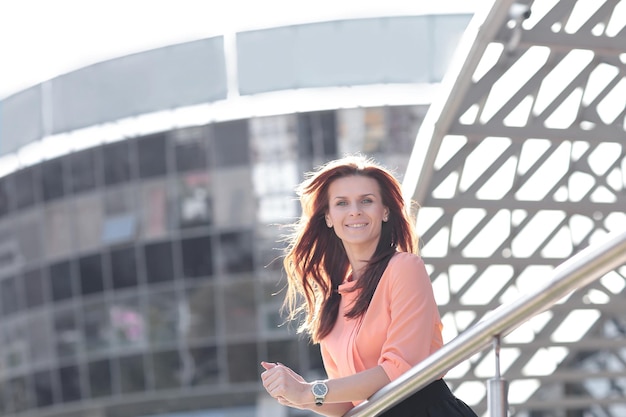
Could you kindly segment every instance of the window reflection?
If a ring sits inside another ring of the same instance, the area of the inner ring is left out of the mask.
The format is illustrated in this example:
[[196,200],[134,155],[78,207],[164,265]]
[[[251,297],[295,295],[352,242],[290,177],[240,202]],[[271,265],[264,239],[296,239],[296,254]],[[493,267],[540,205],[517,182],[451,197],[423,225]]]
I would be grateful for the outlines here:
[[23,263],[23,259],[20,255],[19,246],[19,241],[13,229],[13,224],[4,221],[4,224],[0,224],[0,275],[5,275],[18,272]]
[[83,330],[86,349],[88,354],[92,354],[107,351],[112,345],[112,329],[110,324],[108,311],[103,301],[98,300],[90,302],[84,304],[82,310]]
[[74,199],[74,203],[73,220],[76,226],[77,248],[81,251],[90,251],[100,246],[103,223],[103,208],[101,200],[101,194],[85,194]]
[[5,319],[0,327],[0,347],[1,345],[0,354],[3,358],[2,362],[7,369],[12,370],[17,370],[26,366],[29,362],[28,337],[28,329],[25,317],[17,317],[9,320]]
[[217,346],[209,346],[191,347],[188,354],[183,355],[183,358],[190,358],[191,362],[190,366],[185,366],[186,372],[182,372],[184,384],[188,379],[192,385],[201,385],[214,384],[220,381],[219,380],[220,364],[218,360]]
[[21,376],[12,379],[9,381],[8,392],[8,403],[11,410],[15,412],[20,412],[31,408],[31,396],[28,382],[26,377]]
[[79,353],[81,346],[82,336],[78,325],[74,307],[65,308],[56,310],[53,315],[53,322],[56,345],[56,352],[60,360],[75,358]]
[[101,255],[98,253],[94,254],[82,257],[78,260],[78,264],[80,280],[80,284],[81,294],[86,295],[100,293],[105,289]]
[[36,200],[35,185],[35,173],[36,167],[30,167],[32,168],[27,168],[17,171],[14,175],[14,186],[15,196],[14,194],[15,202],[15,208],[19,210],[33,205]]
[[62,367],[58,370],[62,401],[65,402],[70,402],[79,400],[83,397],[81,385],[79,366],[71,365]]
[[144,248],[144,256],[145,262],[146,278],[149,283],[153,283],[171,281],[174,279],[174,269],[173,262],[172,245],[170,241],[158,242],[146,244]]
[[42,187],[43,201],[49,201],[61,197],[65,195],[65,186],[64,181],[65,177],[64,172],[64,168],[65,158],[60,157],[44,162],[42,165],[42,174],[41,178],[42,182]]
[[322,111],[318,112],[302,113],[298,115],[298,154],[301,159],[318,159],[327,160],[335,156],[337,152],[336,139],[336,125],[335,110],[330,111]]
[[137,218],[134,205],[134,199],[136,190],[134,186],[128,185],[107,190],[104,195],[104,204],[105,208],[104,215],[104,221],[102,231],[102,242],[106,244],[112,244],[119,243],[133,239],[136,235],[137,229]]
[[183,273],[186,278],[203,278],[213,276],[213,263],[211,238],[206,236],[184,239],[182,239],[181,244]]
[[149,338],[152,344],[156,345],[169,344],[176,344],[179,336],[179,326],[183,324],[183,317],[191,318],[188,310],[184,312],[180,310],[180,304],[175,290],[170,290],[166,291],[149,293],[147,299],[147,315],[149,330]]
[[179,228],[187,228],[211,224],[213,221],[213,200],[212,183],[208,174],[202,171],[196,171],[179,176],[178,191],[179,210]]
[[299,175],[297,165],[298,154],[297,119],[295,115],[255,118],[250,121],[251,129],[251,150],[253,162],[252,171],[252,178],[255,194],[258,200],[257,218],[260,223],[271,223],[288,219],[295,217],[297,205],[294,204],[293,191],[299,180]]
[[250,120],[250,145],[252,162],[253,164],[297,159],[297,119],[295,115],[281,115],[277,116],[254,118]]
[[55,301],[60,301],[74,296],[75,292],[74,266],[72,261],[62,261],[49,266],[49,276],[51,288],[52,299]]
[[44,285],[42,273],[42,269],[36,269],[25,272],[23,276],[24,288],[24,299],[26,307],[31,308],[39,306],[43,304],[47,300],[47,296]]
[[40,311],[31,313],[28,319],[28,332],[30,352],[30,365],[36,367],[51,363],[55,357],[53,343],[52,324],[50,314],[46,311]]
[[118,289],[136,286],[138,282],[135,249],[134,245],[129,247],[125,247],[112,249],[110,253],[110,271],[113,288]]
[[225,314],[225,331],[227,335],[239,335],[243,334],[250,335],[254,335],[257,331],[257,316],[255,291],[254,282],[250,281],[247,282],[240,282],[230,283],[224,286],[223,291]]
[[133,355],[122,357],[117,359],[120,378],[120,389],[121,393],[126,394],[145,390],[145,378],[144,359],[143,355]]
[[[34,263],[40,261],[43,255],[42,234],[42,222],[40,216],[42,211],[36,210],[22,212],[15,220],[15,228],[16,236],[19,242],[20,252],[23,258],[29,263]],[[64,238],[64,242],[71,237],[71,229],[67,229],[66,233],[68,237]],[[55,234],[58,236],[59,231],[55,229]],[[68,206],[64,205],[66,211]]]
[[89,376],[91,398],[96,398],[106,396],[110,396],[112,393],[112,384],[111,361],[107,358],[102,360],[95,361],[87,363],[87,368]]
[[181,367],[181,361],[180,356],[177,350],[167,350],[169,351],[156,352],[151,355],[151,362],[154,378],[155,389],[163,389],[176,388],[181,386],[181,378],[183,375]]
[[18,280],[14,275],[3,279],[0,283],[0,288],[2,307],[2,313],[7,316],[17,312],[22,307],[21,298],[21,280]]
[[12,201],[14,193],[13,188],[13,175],[9,175],[2,178],[0,178],[0,218],[10,212],[12,208]]
[[183,333],[187,341],[198,341],[208,339],[214,339],[216,336],[216,309],[214,285],[210,284],[200,286],[187,289],[185,295],[186,296],[181,307],[181,314],[183,315],[180,319]]
[[253,188],[252,179],[252,175],[250,167],[242,167],[240,168],[222,169],[215,174],[215,181],[216,195],[219,195],[219,199],[214,199],[216,222],[220,227],[238,227],[252,225],[255,221],[256,207],[255,196],[251,191]]
[[34,400],[37,407],[45,407],[54,404],[54,393],[53,388],[52,375],[49,370],[44,370],[46,371],[41,371],[34,374],[32,379],[33,381],[33,387],[35,396]]
[[236,120],[213,124],[213,131],[215,143],[215,161],[218,167],[225,167],[249,164],[249,147],[248,120]]
[[280,361],[281,362],[293,369],[303,369],[303,364],[300,363],[299,344],[297,340],[283,340],[279,341],[271,341],[267,343],[268,356],[268,360],[272,362]]
[[125,349],[131,347],[137,347],[135,348],[145,347],[147,343],[147,326],[138,296],[129,296],[127,297],[119,297],[112,301],[108,308],[108,320],[110,324],[112,332],[112,342],[116,347]]
[[161,133],[140,138],[137,141],[138,164],[139,176],[141,178],[145,178],[163,175],[167,173],[166,145],[165,134]]
[[251,231],[246,231],[242,232],[236,232],[224,233],[219,236],[219,255],[215,258],[219,266],[219,270],[226,273],[232,273],[251,272],[253,269],[253,235]]
[[45,209],[44,214],[45,237],[44,242],[48,259],[68,256],[73,250],[73,222],[70,217],[69,205],[67,201],[61,201],[52,205],[48,205]]
[[387,139],[386,154],[403,154],[409,156],[412,151],[416,136],[422,123],[429,106],[424,105],[422,106],[395,106],[386,108],[387,116]]
[[234,383],[247,382],[252,382],[258,380],[258,375],[257,371],[258,367],[257,352],[256,343],[248,343],[244,344],[232,344],[227,347],[229,381]]
[[70,173],[69,178],[69,189],[75,194],[92,189],[96,186],[96,172],[100,162],[96,156],[99,151],[99,148],[93,148],[74,153],[69,156],[69,169]]
[[104,182],[105,185],[114,185],[123,182],[128,182],[131,178],[131,160],[135,158],[131,158],[131,146],[135,142],[131,140],[123,140],[121,141],[106,145],[102,150],[103,160]]
[[147,239],[164,237],[167,233],[169,227],[171,215],[171,199],[170,190],[166,179],[142,183],[141,188],[141,213],[142,231],[143,237]]
[[170,132],[171,138],[173,145],[176,164],[176,170],[180,172],[197,170],[198,171],[204,170],[209,166],[208,161],[209,150],[211,146],[210,127],[191,127]]

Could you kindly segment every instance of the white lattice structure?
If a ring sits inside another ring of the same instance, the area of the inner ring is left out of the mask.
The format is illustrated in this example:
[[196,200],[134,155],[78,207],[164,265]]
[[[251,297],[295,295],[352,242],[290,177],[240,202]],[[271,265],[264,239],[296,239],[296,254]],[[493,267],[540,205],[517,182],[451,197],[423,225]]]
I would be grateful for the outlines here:
[[[521,1],[501,0],[474,18],[459,49],[458,58],[444,80],[445,93],[441,102],[433,104],[418,135],[404,183],[407,196],[419,201],[418,226],[446,328],[448,340],[499,305],[514,298],[548,276],[549,271],[606,232],[626,229],[626,0],[535,0]],[[587,288],[573,294],[557,306],[531,320],[505,338],[501,355],[504,377],[511,382],[509,399],[514,416],[573,416],[614,417],[626,415],[626,265]],[[485,352],[451,371],[447,377],[458,393],[483,413],[487,404],[482,380],[493,375],[492,352]]]

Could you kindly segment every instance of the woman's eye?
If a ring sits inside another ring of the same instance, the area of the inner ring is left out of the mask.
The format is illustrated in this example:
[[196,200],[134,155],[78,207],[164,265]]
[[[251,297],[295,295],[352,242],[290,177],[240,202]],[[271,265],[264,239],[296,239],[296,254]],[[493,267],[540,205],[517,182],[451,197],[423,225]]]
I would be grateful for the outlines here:
[[372,200],[370,199],[366,199],[362,200],[362,203],[365,204],[371,204],[372,202]]
[[344,201],[340,201],[336,203],[338,204],[336,205],[341,206],[345,206],[347,203]]

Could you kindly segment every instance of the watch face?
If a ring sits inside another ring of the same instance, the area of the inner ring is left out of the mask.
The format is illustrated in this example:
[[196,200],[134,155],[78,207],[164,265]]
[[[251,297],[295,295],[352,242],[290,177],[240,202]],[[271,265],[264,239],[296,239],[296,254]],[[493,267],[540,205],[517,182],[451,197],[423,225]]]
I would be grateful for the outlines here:
[[325,384],[321,383],[316,383],[313,387],[313,391],[314,395],[319,396],[324,396],[327,394],[328,390],[327,386]]

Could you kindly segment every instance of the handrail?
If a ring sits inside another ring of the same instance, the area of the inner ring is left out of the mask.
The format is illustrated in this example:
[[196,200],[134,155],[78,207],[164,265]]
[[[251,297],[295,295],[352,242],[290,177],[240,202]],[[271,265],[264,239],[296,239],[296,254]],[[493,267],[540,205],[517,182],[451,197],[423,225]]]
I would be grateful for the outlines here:
[[504,336],[534,316],[550,308],[568,294],[598,279],[607,273],[626,263],[626,231],[607,234],[602,242],[591,245],[564,262],[552,271],[552,277],[542,286],[510,303],[499,306],[479,322],[467,329],[426,359],[377,392],[367,401],[350,410],[344,417],[374,417],[406,398],[436,379],[458,364],[484,349],[497,337]]

